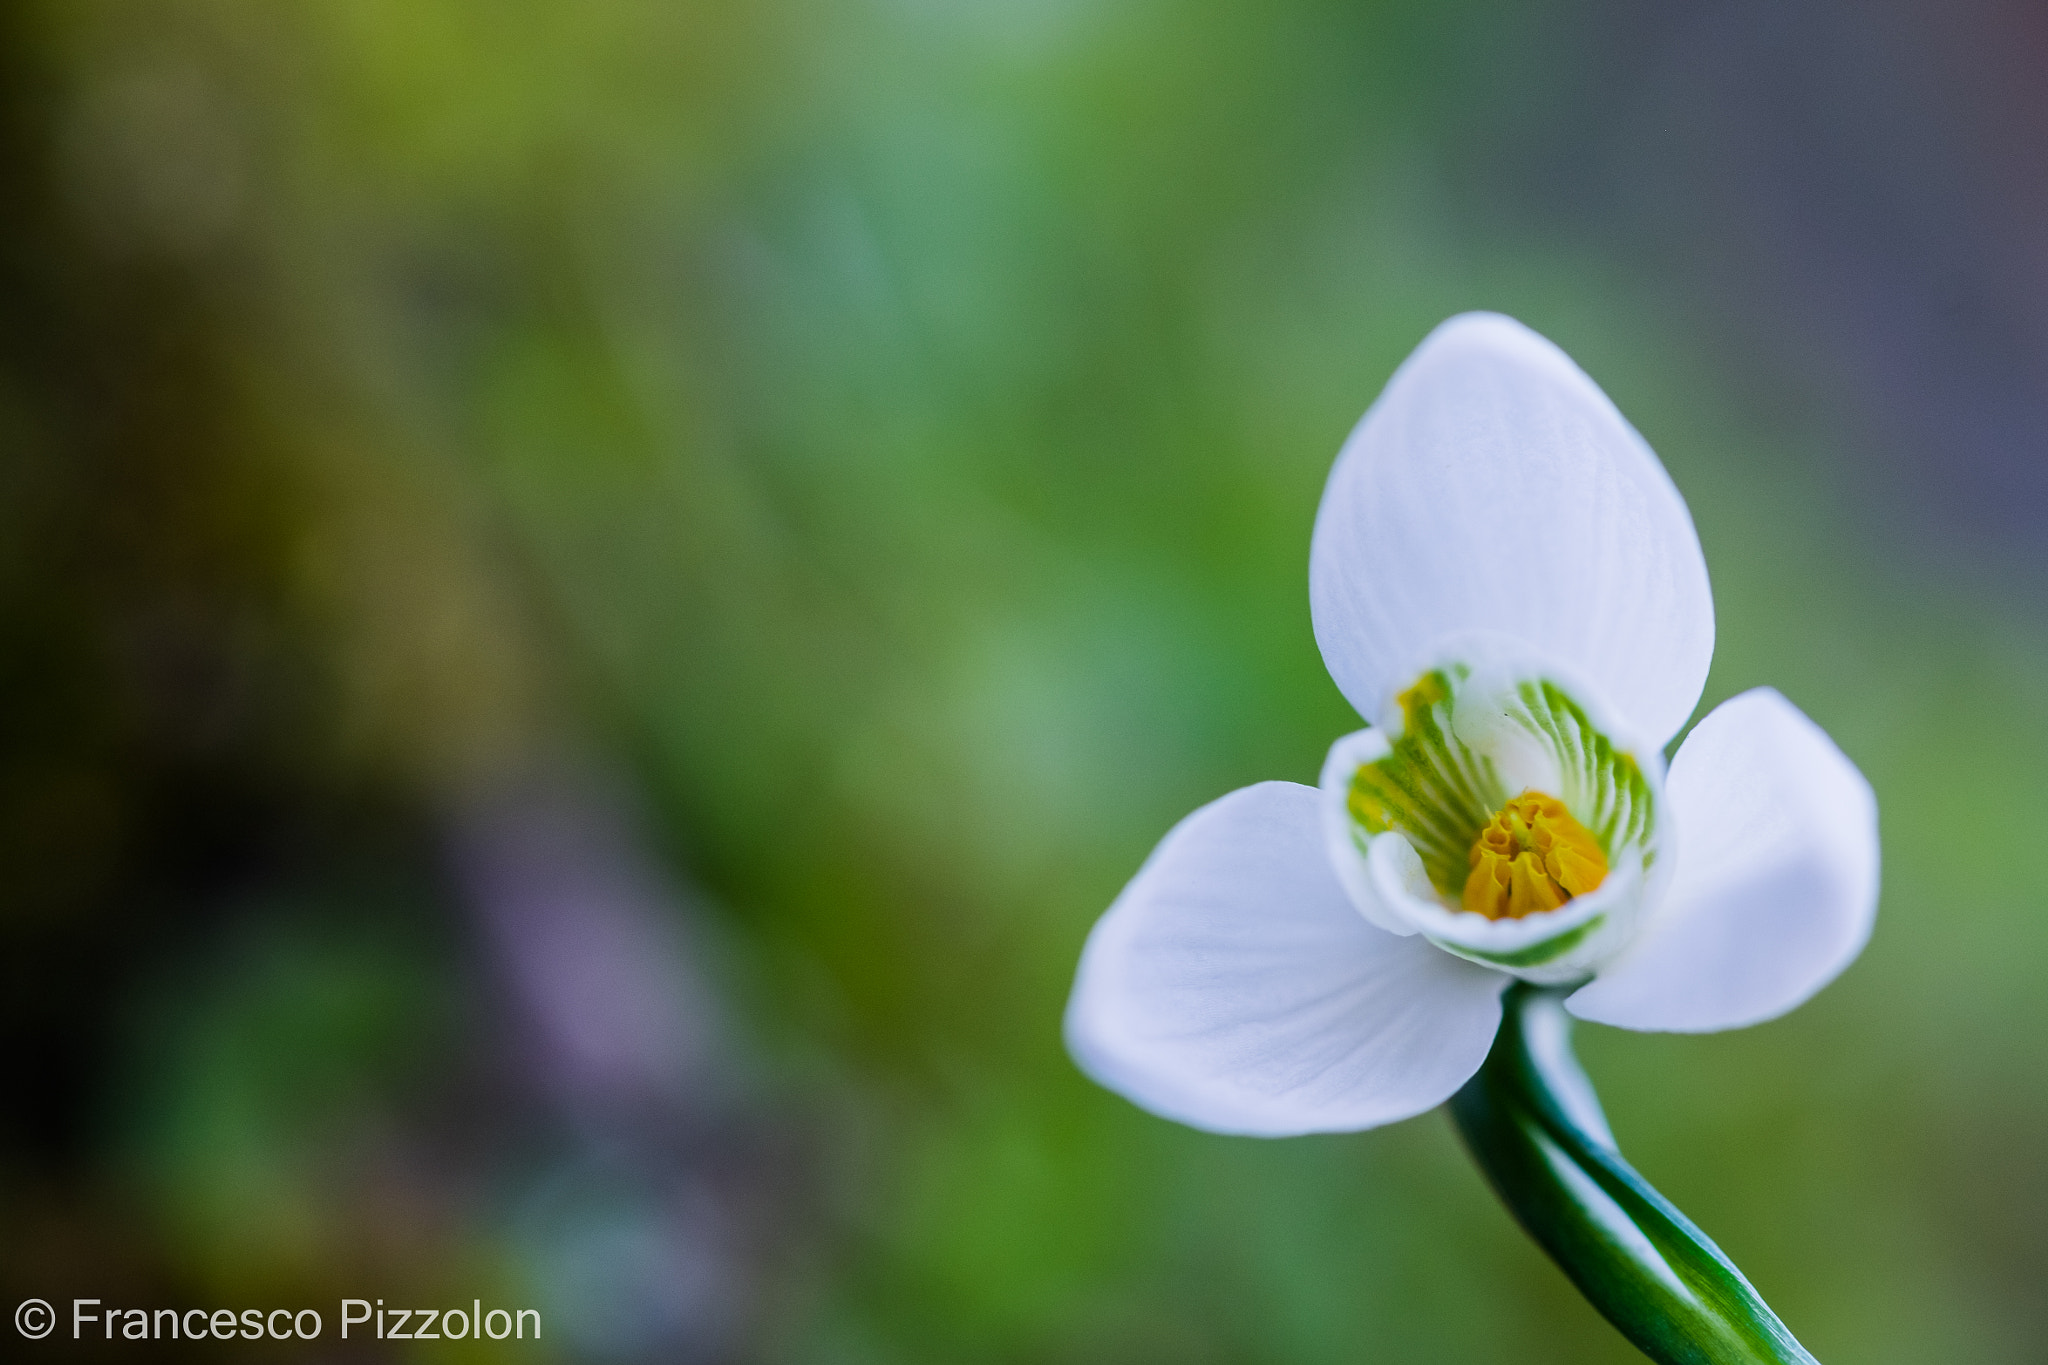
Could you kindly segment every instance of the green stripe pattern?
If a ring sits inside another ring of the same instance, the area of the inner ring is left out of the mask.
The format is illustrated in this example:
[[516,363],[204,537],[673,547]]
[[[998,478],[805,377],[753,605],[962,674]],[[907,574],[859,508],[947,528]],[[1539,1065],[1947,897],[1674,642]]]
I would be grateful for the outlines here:
[[1616,749],[1610,739],[1593,725],[1582,707],[1552,681],[1530,680],[1518,684],[1509,717],[1549,744],[1560,765],[1563,790],[1556,794],[1597,839],[1614,864],[1622,850],[1632,846],[1644,849],[1646,870],[1651,860],[1656,823],[1655,794],[1633,755]]
[[[1433,885],[1451,906],[1458,905],[1469,870],[1470,849],[1489,820],[1516,792],[1507,792],[1491,757],[1466,745],[1454,732],[1453,715],[1470,679],[1470,668],[1454,664],[1425,673],[1399,698],[1405,728],[1384,758],[1357,767],[1346,796],[1360,850],[1371,836],[1394,830],[1404,835],[1416,851]],[[1619,866],[1625,852],[1639,849],[1645,871],[1654,857],[1655,792],[1633,756],[1619,749],[1592,722],[1583,707],[1553,681],[1534,677],[1517,683],[1508,695],[1483,701],[1504,706],[1506,717],[1546,747],[1556,759],[1563,789],[1554,793],[1600,843],[1612,866]]]
[[1408,838],[1438,892],[1455,901],[1468,874],[1470,849],[1488,820],[1508,800],[1491,762],[1456,739],[1451,722],[1458,687],[1467,680],[1468,670],[1458,667],[1429,671],[1398,698],[1404,715],[1404,731],[1385,757],[1359,767],[1352,777],[1347,805],[1357,825],[1368,836],[1396,830]]

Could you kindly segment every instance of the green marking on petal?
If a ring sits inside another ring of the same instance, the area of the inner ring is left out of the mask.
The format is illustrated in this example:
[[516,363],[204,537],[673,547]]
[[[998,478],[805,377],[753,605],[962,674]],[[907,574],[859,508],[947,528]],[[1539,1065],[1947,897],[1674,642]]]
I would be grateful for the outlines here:
[[1490,952],[1436,939],[1431,940],[1452,953],[1500,967],[1513,968],[1535,967],[1555,960],[1583,942],[1605,922],[1606,916],[1600,913],[1565,932],[1522,949],[1506,952]]
[[[1455,734],[1452,717],[1472,671],[1456,664],[1426,672],[1398,698],[1405,726],[1385,756],[1354,770],[1345,801],[1355,824],[1353,836],[1362,853],[1369,837],[1398,830],[1414,848],[1433,887],[1451,908],[1458,907],[1471,870],[1474,845],[1485,828],[1516,793],[1507,790],[1489,753],[1474,749]],[[1505,716],[1555,757],[1560,789],[1553,793],[1597,841],[1612,865],[1619,866],[1628,850],[1639,850],[1645,869],[1654,858],[1655,792],[1633,755],[1617,748],[1563,688],[1545,678],[1517,682],[1510,693],[1481,703],[1505,706]],[[1535,966],[1564,951],[1585,936],[1581,932],[1554,948],[1525,950],[1543,955],[1499,960],[1502,966]]]
[[1632,754],[1615,748],[1611,740],[1594,726],[1582,707],[1555,683],[1543,679],[1521,682],[1514,695],[1520,706],[1509,717],[1550,745],[1559,762],[1563,790],[1557,794],[1601,843],[1611,860],[1618,861],[1622,848],[1648,845],[1656,829],[1655,797],[1649,782]]
[[1431,881],[1441,894],[1455,899],[1467,875],[1470,847],[1494,812],[1508,799],[1489,762],[1456,739],[1449,723],[1456,692],[1466,670],[1428,672],[1398,698],[1404,714],[1404,732],[1384,758],[1359,766],[1352,778],[1346,804],[1356,822],[1371,835],[1399,830],[1416,850]]

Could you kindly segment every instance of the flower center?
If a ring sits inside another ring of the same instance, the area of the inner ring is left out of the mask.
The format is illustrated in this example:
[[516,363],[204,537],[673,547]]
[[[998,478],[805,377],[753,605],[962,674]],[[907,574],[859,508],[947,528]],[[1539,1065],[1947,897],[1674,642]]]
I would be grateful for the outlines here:
[[1591,833],[1555,798],[1530,789],[1509,801],[1480,832],[1469,852],[1470,871],[1463,888],[1462,909],[1491,919],[1512,918],[1557,908],[1575,896],[1597,889],[1610,870],[1606,855]]

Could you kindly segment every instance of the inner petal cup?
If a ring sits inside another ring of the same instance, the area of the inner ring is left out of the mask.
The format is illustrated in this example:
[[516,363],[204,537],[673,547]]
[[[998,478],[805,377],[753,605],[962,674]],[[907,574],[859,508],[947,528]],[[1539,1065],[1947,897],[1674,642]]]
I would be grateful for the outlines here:
[[[1541,983],[1581,980],[1633,938],[1645,891],[1658,862],[1661,763],[1654,749],[1640,757],[1585,687],[1539,664],[1495,659],[1478,668],[1453,659],[1423,671],[1388,710],[1392,725],[1339,740],[1324,768],[1323,785],[1327,845],[1342,882],[1367,920],[1400,933],[1420,933],[1453,954]],[[1552,798],[1591,842],[1607,865],[1599,874],[1573,877],[1582,894],[1549,883],[1542,908],[1501,919],[1467,909],[1466,883],[1492,844],[1481,842],[1504,809],[1553,809],[1542,798]]]
[[1634,937],[1644,896],[1644,877],[1639,863],[1614,870],[1596,891],[1575,897],[1557,909],[1517,918],[1493,919],[1445,906],[1436,896],[1421,894],[1427,883],[1418,881],[1402,853],[1405,843],[1397,833],[1375,840],[1370,861],[1376,891],[1421,934],[1449,953],[1538,984],[1565,984],[1584,981]]

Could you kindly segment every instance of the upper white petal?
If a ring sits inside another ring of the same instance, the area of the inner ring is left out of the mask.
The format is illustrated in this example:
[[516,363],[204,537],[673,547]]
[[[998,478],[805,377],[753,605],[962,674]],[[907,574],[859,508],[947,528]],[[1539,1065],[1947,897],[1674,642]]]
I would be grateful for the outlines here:
[[1713,651],[1713,612],[1705,566],[1686,506],[1654,455],[1594,383],[1552,344],[1508,317],[1467,313],[1440,325],[1404,363],[1349,438],[1331,474],[1317,517],[1311,555],[1311,603],[1317,640],[1335,681],[1363,716],[1377,718],[1444,636],[1485,630],[1515,637],[1586,678],[1654,748],[1667,743],[1696,705]]
[[1194,812],[1171,832],[1090,934],[1066,1017],[1067,1046],[1089,1075],[1155,1113],[1209,1130],[1270,1136],[1367,1128],[1417,1114],[1443,1101],[1477,1070],[1497,1032],[1504,976],[1459,961],[1418,938],[1400,938],[1373,927],[1352,907],[1325,854],[1315,789],[1276,781],[1240,790]]
[[1875,798],[1860,773],[1821,730],[1773,689],[1755,689],[1723,703],[1696,726],[1672,762],[1666,785],[1667,805],[1679,829],[1678,860],[1665,901],[1652,914],[1635,946],[1566,1002],[1576,1016],[1644,1030],[1707,1031],[1754,1024],[1792,1009],[1833,979],[1859,953],[1871,930],[1877,901],[1879,860]]

